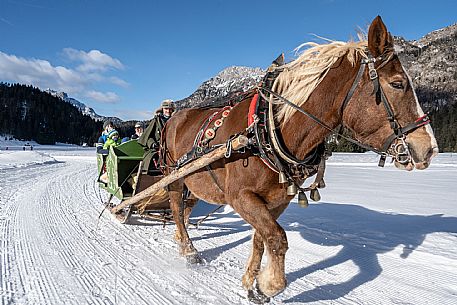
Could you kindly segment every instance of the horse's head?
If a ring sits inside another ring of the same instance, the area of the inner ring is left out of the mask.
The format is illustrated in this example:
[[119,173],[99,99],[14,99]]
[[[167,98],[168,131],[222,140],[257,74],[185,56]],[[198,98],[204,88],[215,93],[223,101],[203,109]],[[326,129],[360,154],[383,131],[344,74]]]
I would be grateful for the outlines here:
[[432,158],[438,153],[438,146],[432,130],[418,102],[411,80],[394,51],[393,39],[378,15],[369,27],[368,42],[369,59],[364,59],[368,65],[351,100],[347,105],[343,114],[343,121],[355,134],[360,141],[374,147],[379,150],[387,150],[390,154],[395,156],[395,166],[401,169],[412,170],[413,168],[424,169],[428,167]]

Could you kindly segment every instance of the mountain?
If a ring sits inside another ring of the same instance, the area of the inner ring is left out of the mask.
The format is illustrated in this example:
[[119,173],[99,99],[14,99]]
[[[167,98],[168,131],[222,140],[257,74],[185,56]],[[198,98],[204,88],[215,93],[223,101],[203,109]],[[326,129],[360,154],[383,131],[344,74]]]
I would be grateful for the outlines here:
[[[395,49],[400,59],[413,82],[420,103],[425,111],[429,112],[432,119],[432,124],[441,151],[457,151],[457,24],[452,25],[432,32],[417,40],[409,41],[400,36],[394,37]],[[176,102],[178,109],[192,107],[221,106],[227,96],[251,89],[262,80],[265,71],[259,68],[241,67],[234,66],[225,69],[212,78],[202,83],[194,93],[185,99]],[[356,148],[348,148],[353,151]]]
[[454,105],[457,101],[457,24],[452,25],[432,32],[417,40],[408,41],[401,37],[395,37],[396,50],[402,62],[412,79],[420,101],[423,107],[429,110],[435,109],[439,109],[446,105]]
[[213,104],[217,100],[235,92],[246,91],[252,88],[261,81],[265,71],[260,68],[255,68],[239,66],[234,66],[224,69],[215,76],[201,84],[195,92],[187,98],[177,101],[176,104],[178,109],[197,107],[195,106],[201,107]]
[[108,117],[99,115],[91,108],[87,106],[83,103],[76,99],[68,96],[67,93],[63,92],[59,92],[51,89],[48,89],[44,91],[56,97],[60,98],[60,99],[73,105],[78,108],[81,112],[82,114],[90,116],[90,117],[96,121],[103,121],[108,119],[112,121],[116,124],[121,124],[122,120],[116,117]]

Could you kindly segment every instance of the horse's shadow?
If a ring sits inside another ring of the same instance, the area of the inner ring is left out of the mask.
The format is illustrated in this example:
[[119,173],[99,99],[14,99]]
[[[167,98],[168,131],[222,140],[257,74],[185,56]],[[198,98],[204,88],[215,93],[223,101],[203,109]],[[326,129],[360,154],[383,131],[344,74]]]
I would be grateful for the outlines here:
[[[192,237],[193,242],[205,239],[217,239],[215,238],[252,230],[251,227],[233,211],[230,212],[221,214],[220,212],[211,216],[197,229],[201,235],[196,237]],[[201,251],[200,254],[208,263],[214,260],[226,251],[249,241],[252,237],[250,235],[239,239],[235,239],[231,242],[227,243],[222,246],[218,246]],[[214,208],[214,206],[200,200],[196,207],[193,211],[191,217],[194,223],[203,217],[206,217],[206,214],[211,212]],[[214,225],[208,224],[208,222],[218,218],[223,218],[228,222],[225,224],[220,224]],[[206,230],[211,231],[207,233],[201,234]],[[231,218],[231,221],[227,220]]]
[[291,205],[280,219],[280,224],[288,231],[298,231],[303,238],[312,243],[325,246],[342,246],[341,250],[335,255],[312,265],[287,274],[288,282],[292,283],[316,271],[326,269],[350,261],[358,267],[358,273],[345,282],[325,284],[304,292],[283,302],[309,302],[319,300],[334,300],[346,295],[354,289],[374,279],[380,275],[382,270],[378,260],[378,255],[392,250],[398,246],[403,245],[402,253],[398,256],[405,260],[416,248],[422,244],[427,234],[439,232],[457,233],[457,218],[438,215],[427,216],[383,213],[367,209],[357,205],[325,203],[311,205],[305,212],[296,205]]

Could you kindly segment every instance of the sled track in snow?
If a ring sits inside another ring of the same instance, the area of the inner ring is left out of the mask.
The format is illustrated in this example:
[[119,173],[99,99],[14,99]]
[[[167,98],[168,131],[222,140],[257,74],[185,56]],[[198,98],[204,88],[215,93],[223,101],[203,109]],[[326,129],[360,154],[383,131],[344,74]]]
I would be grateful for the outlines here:
[[[173,240],[175,225],[149,224],[137,226],[121,225],[106,211],[98,218],[108,194],[99,188],[95,181],[96,173],[95,161],[92,157],[62,156],[64,162],[0,171],[0,296],[1,304],[242,304],[249,304],[241,287],[241,279],[249,252],[251,229],[239,217],[229,210],[207,220],[198,231],[192,227],[188,232],[206,263],[201,266],[187,267]],[[302,303],[325,304],[453,304],[457,293],[455,285],[457,254],[454,249],[457,233],[455,218],[424,215],[399,215],[362,208],[365,198],[358,205],[323,203],[305,210],[290,207],[279,220],[288,234],[289,248],[286,259],[286,274],[289,284],[285,291],[273,299],[271,304],[297,304]],[[392,224],[393,228],[384,228],[369,224],[370,220]],[[439,180],[441,173],[430,171],[431,181]],[[402,228],[403,219],[409,220],[412,227]],[[411,243],[412,248],[407,259],[402,256]],[[430,184],[424,180],[418,190]],[[391,179],[396,182],[400,176],[391,175]],[[453,185],[455,179],[448,179],[452,182],[443,185]]]
[[[224,274],[228,262],[221,261],[219,266],[211,264],[188,269],[184,260],[178,256],[177,248],[172,239],[174,232],[174,226],[157,224],[152,226],[127,226],[118,224],[107,212],[97,219],[103,207],[102,202],[106,195],[101,192],[95,180],[94,162],[70,162],[37,167],[38,174],[30,169],[16,172],[16,181],[8,181],[10,188],[17,188],[1,200],[9,202],[3,214],[1,232],[3,248],[9,250],[2,253],[2,303],[15,302],[32,304],[173,304],[186,302],[215,303],[245,302],[240,297],[240,278]],[[228,285],[237,288],[235,292],[227,295]],[[208,280],[208,284],[194,287],[194,283]],[[212,273],[221,271],[219,277],[211,277]],[[206,246],[213,248],[214,244],[202,241]]]

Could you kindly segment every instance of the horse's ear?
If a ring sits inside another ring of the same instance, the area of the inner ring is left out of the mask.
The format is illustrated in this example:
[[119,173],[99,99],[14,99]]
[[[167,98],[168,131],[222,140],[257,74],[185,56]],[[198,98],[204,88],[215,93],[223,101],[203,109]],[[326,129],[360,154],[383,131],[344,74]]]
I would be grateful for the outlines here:
[[389,49],[393,49],[393,39],[391,35],[388,31],[380,16],[377,16],[372,22],[369,29],[368,36],[368,47],[370,51],[375,58],[379,56]]
[[271,63],[277,66],[281,66],[284,65],[285,58],[284,57],[284,53],[282,53]]

